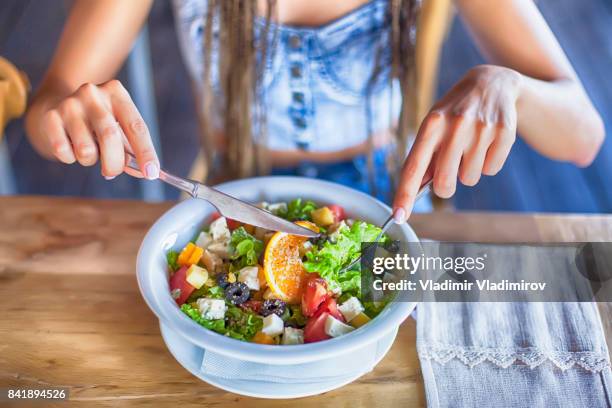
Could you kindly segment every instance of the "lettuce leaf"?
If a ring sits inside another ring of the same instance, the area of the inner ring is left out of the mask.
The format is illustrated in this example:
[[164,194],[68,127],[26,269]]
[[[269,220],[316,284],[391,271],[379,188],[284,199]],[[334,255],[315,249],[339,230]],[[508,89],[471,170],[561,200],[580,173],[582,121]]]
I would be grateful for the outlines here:
[[[320,247],[306,254],[307,260],[303,263],[308,272],[317,272],[321,277],[325,279],[332,290],[340,290],[342,293],[349,292],[358,297],[361,297],[361,280],[360,265],[357,265],[352,269],[341,274],[338,273],[343,267],[357,258],[361,252],[361,246],[363,242],[373,242],[381,231],[380,227],[361,221],[356,221],[350,228],[346,228],[340,231],[335,243],[327,241]],[[382,238],[383,243],[387,238],[386,236]]]
[[301,309],[301,305],[288,305],[286,311],[289,315],[287,319],[283,319],[288,323],[297,327],[304,327],[306,324],[308,319],[304,316]]
[[259,257],[261,254],[264,248],[263,242],[255,238],[246,231],[244,227],[239,227],[232,232],[230,244],[233,254],[231,257],[232,262],[235,268],[239,269],[244,267],[257,265]]
[[279,211],[278,215],[290,221],[305,220],[311,221],[311,217],[310,213],[317,208],[316,204],[309,200],[303,201],[299,198],[293,200],[288,203],[286,211]]
[[186,302],[189,303],[194,302],[198,299],[204,297],[216,299],[224,299],[224,291],[221,287],[217,286],[208,287],[205,285],[200,288],[193,291],[189,297]]
[[221,334],[225,334],[226,331],[224,319],[209,320],[201,316],[200,312],[197,307],[195,307],[188,303],[186,303],[181,306],[181,310],[188,316],[193,320],[202,326],[206,328],[214,331]]
[[169,251],[168,251],[166,255],[166,259],[169,269],[173,272],[174,272],[179,269],[178,261],[178,257],[179,255],[177,251],[171,250]]
[[257,315],[249,311],[247,311],[235,306],[229,306],[226,315],[226,335],[235,339],[248,341],[252,339],[256,333],[262,329],[263,325],[263,319]]
[[262,318],[249,311],[246,311],[234,306],[228,306],[225,319],[220,319],[210,320],[202,317],[198,308],[189,303],[186,303],[181,306],[181,310],[194,321],[206,328],[216,332],[239,340],[250,341],[254,336],[263,326],[263,322]]

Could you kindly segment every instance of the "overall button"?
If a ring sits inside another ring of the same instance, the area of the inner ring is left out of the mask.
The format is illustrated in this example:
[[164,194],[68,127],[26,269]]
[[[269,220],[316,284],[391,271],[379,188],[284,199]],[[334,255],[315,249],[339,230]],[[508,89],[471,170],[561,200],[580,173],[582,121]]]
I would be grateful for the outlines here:
[[299,128],[304,129],[306,126],[306,122],[304,118],[302,117],[296,117],[294,118],[293,119],[294,125]]
[[298,65],[292,65],[290,69],[291,75],[294,78],[301,78],[302,76],[302,68]]
[[293,34],[289,36],[289,44],[292,48],[296,49],[300,47],[302,42],[300,37],[298,35],[294,34]]
[[304,93],[302,92],[293,92],[292,94],[292,98],[294,102],[302,104],[304,103]]

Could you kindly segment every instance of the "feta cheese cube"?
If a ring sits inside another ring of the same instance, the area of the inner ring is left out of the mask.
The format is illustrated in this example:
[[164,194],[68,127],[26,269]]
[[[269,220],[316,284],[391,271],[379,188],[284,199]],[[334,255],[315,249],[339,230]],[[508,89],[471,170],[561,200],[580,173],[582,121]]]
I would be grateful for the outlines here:
[[231,234],[228,227],[226,217],[220,217],[211,223],[209,229],[212,236],[213,241],[218,242],[227,242],[230,240]]
[[206,249],[213,241],[211,234],[205,231],[202,231],[199,235],[195,242],[196,246]]
[[338,309],[341,313],[347,322],[349,322],[358,315],[365,310],[359,300],[355,297],[351,297],[340,305]]
[[274,337],[280,335],[283,331],[284,327],[284,323],[282,319],[277,315],[273,313],[273,314],[267,316],[263,318],[263,327],[261,331],[265,334],[270,335],[268,336]]
[[211,320],[222,319],[225,317],[226,307],[224,299],[200,298],[197,302],[198,307],[203,318]]
[[325,333],[332,337],[338,337],[342,335],[347,334],[355,329],[351,326],[347,325],[336,319],[329,314],[325,322]]
[[282,339],[281,344],[285,345],[304,344],[304,337],[303,330],[291,327],[285,327],[284,330]]
[[278,214],[280,212],[286,212],[287,210],[287,203],[285,202],[279,202],[275,203],[269,204],[268,205],[266,209],[272,213],[274,214]]
[[222,259],[217,255],[205,249],[202,256],[200,260],[201,262],[212,275],[218,272],[222,266]]
[[208,251],[224,259],[229,259],[230,257],[230,252],[229,241],[225,242],[216,241],[214,242],[207,247]]
[[258,266],[249,266],[241,269],[238,273],[238,281],[246,284],[249,289],[256,291],[260,289],[259,279],[258,274],[259,270]]

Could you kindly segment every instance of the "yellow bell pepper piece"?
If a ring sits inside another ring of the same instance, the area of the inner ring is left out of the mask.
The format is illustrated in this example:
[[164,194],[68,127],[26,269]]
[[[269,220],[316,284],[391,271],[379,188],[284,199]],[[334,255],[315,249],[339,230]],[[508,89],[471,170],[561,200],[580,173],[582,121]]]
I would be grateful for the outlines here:
[[189,284],[199,290],[206,282],[209,279],[207,270],[194,264],[187,269],[186,275],[186,280]]
[[363,312],[353,318],[349,323],[352,327],[358,328],[364,325],[370,321],[371,319]]
[[260,331],[255,334],[255,335],[252,340],[252,342],[260,344],[267,344],[272,345],[276,344],[276,343],[273,337],[266,334]]
[[324,227],[328,226],[334,223],[334,215],[328,207],[322,207],[312,211],[310,215],[311,215],[312,219],[316,225]]
[[204,253],[204,249],[199,247],[194,244],[190,242],[180,253],[177,261],[180,266],[187,266],[197,264]]

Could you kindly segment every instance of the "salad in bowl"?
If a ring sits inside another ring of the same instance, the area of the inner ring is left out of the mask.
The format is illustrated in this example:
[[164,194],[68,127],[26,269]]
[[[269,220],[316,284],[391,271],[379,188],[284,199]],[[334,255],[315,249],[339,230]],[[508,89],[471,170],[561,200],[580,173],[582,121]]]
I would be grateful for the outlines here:
[[171,250],[166,253],[171,295],[183,312],[196,323],[219,334],[247,342],[271,345],[290,345],[319,342],[346,334],[365,325],[377,316],[385,306],[385,302],[366,302],[362,296],[360,263],[345,272],[341,270],[360,255],[362,242],[374,241],[381,231],[379,227],[347,216],[343,208],[336,204],[318,205],[311,201],[297,198],[289,202],[259,203],[260,207],[276,215],[320,233],[317,238],[309,239],[281,232],[271,231],[245,224],[214,214],[190,242],[178,250]]

